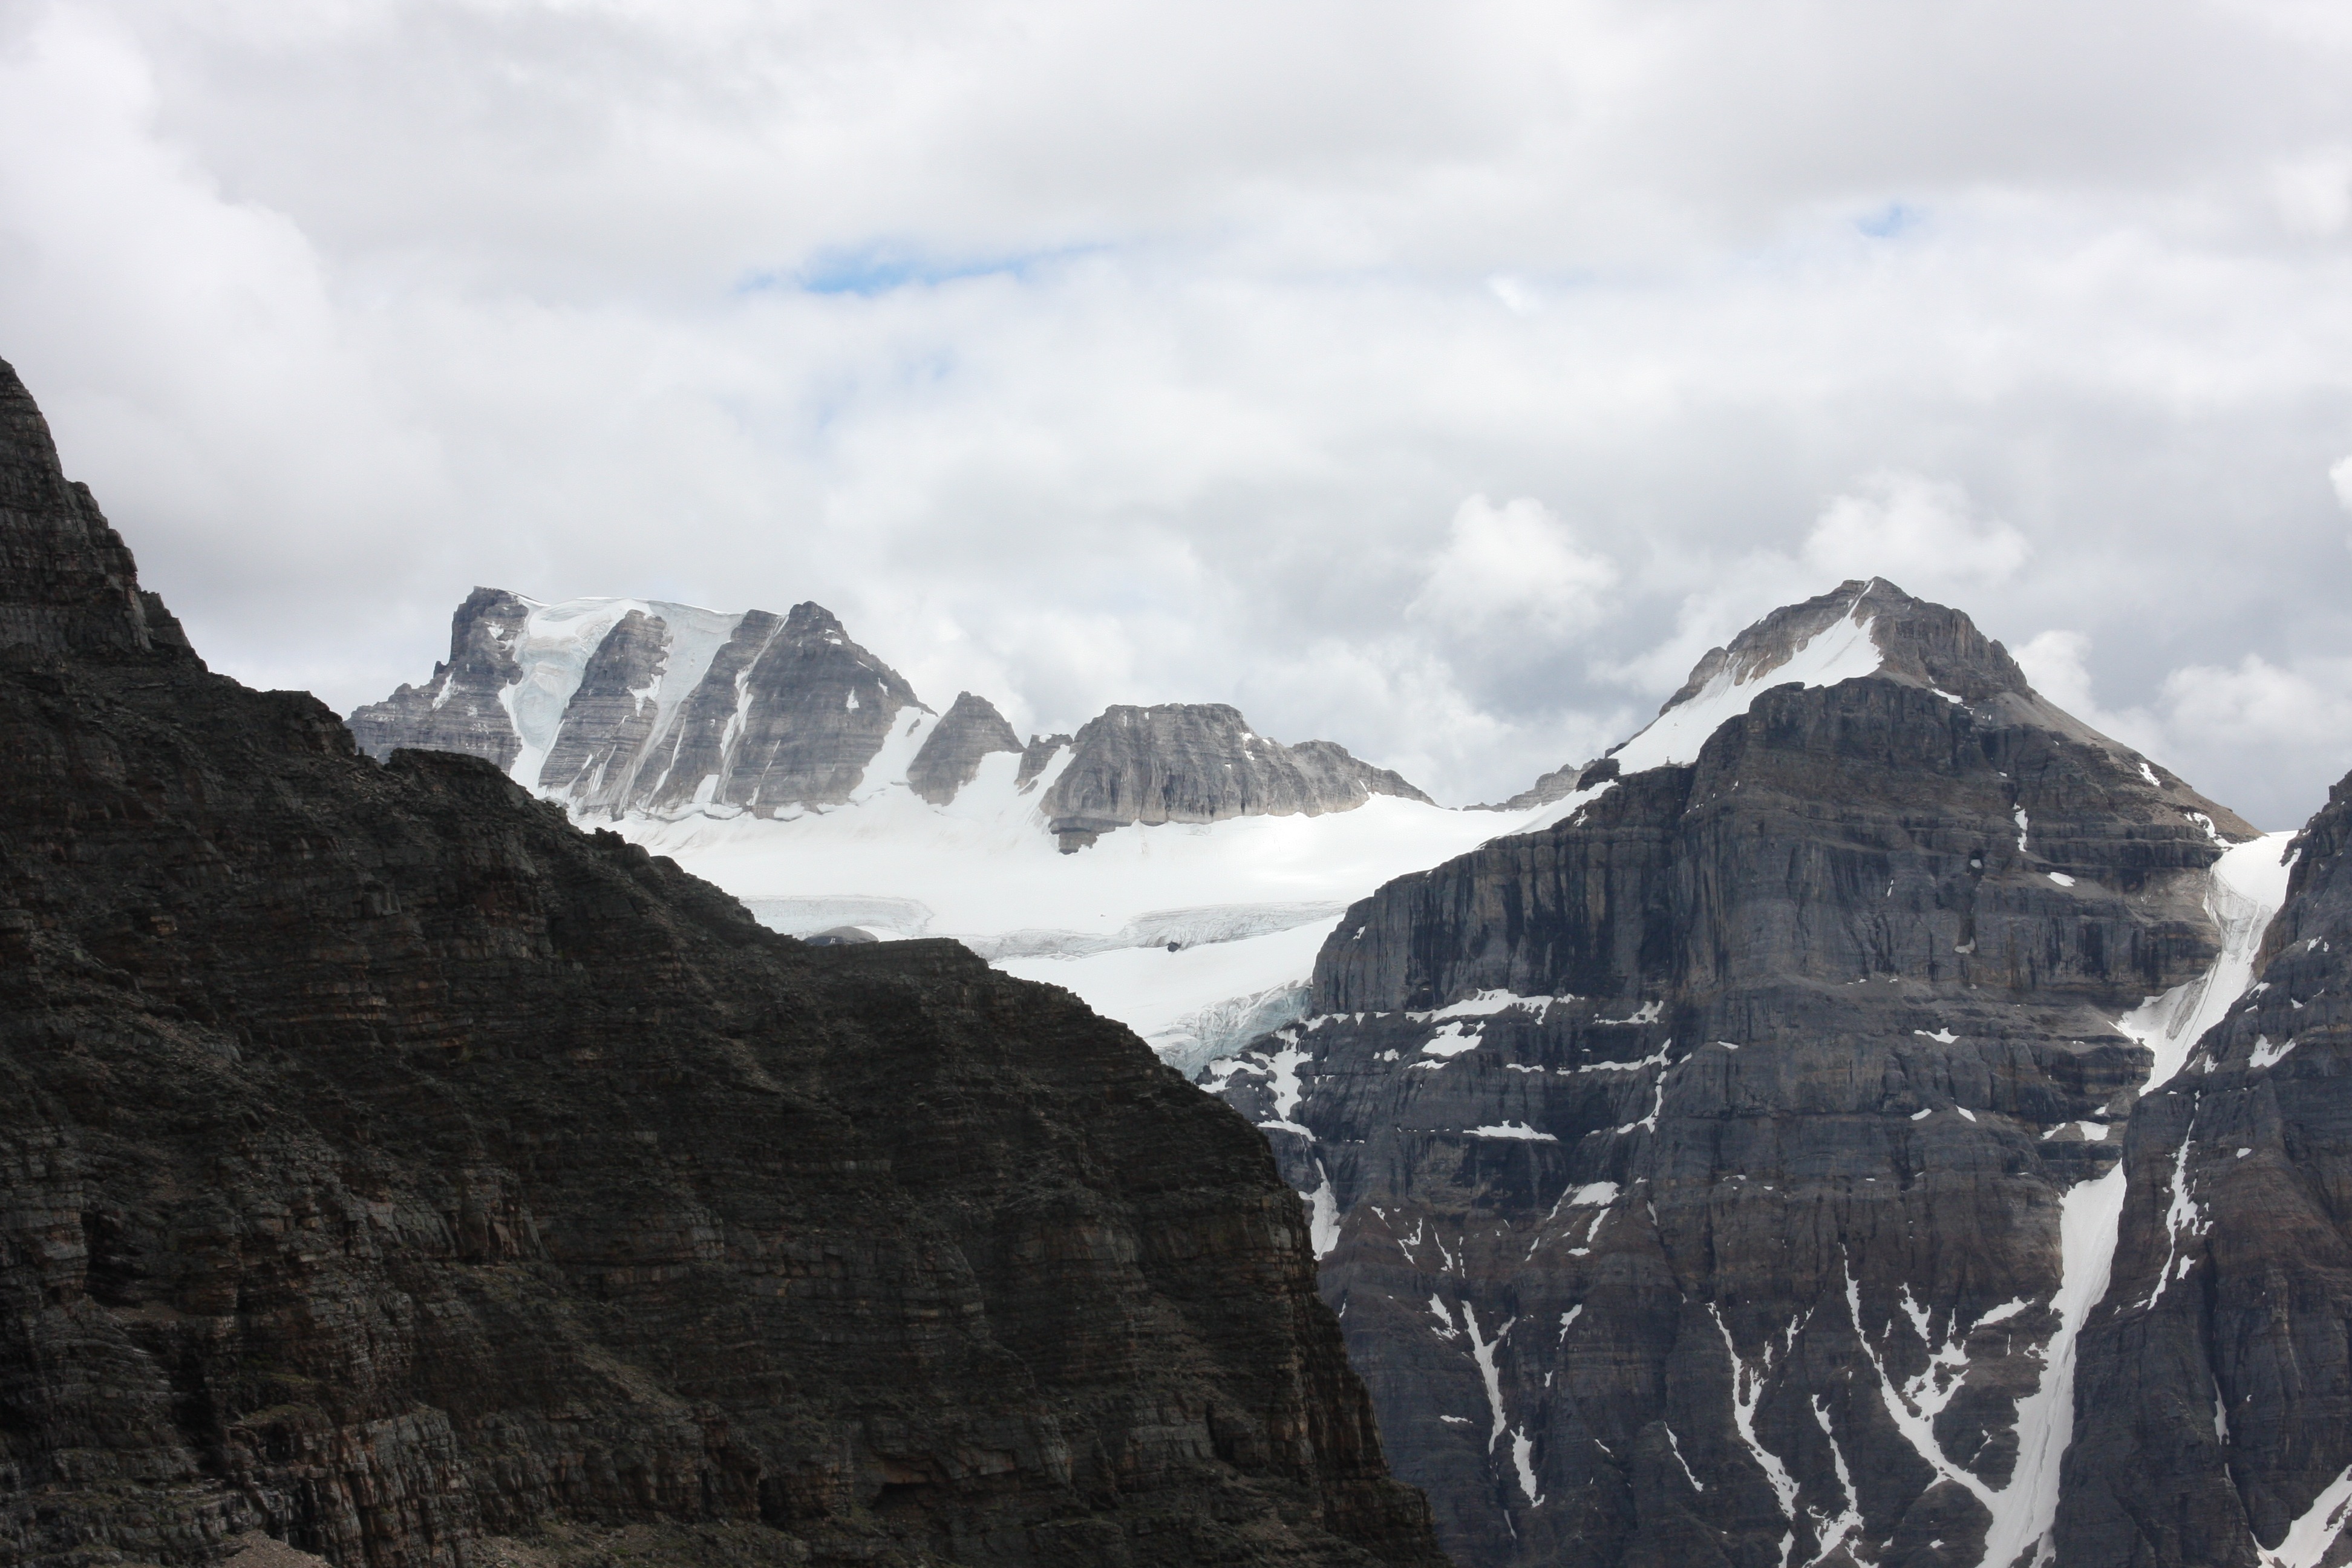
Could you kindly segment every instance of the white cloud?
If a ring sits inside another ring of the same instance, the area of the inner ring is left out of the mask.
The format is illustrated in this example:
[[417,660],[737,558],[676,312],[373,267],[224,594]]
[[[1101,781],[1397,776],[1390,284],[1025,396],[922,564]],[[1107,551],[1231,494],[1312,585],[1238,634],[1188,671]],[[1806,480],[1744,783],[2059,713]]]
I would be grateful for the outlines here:
[[2328,474],[2332,488],[2339,504],[2347,510],[2352,510],[2352,456],[2348,456],[2331,465]]
[[1537,500],[1520,497],[1498,507],[1481,494],[1464,500],[1455,511],[1445,544],[1430,562],[1425,583],[1405,609],[1408,617],[1432,624],[1441,634],[1454,637],[1561,640],[1587,633],[1611,611],[1610,595],[1621,579],[1613,561],[1580,548],[1570,531]]
[[[1330,736],[1453,798],[1494,798],[1628,731],[1705,650],[1771,605],[1871,574],[1967,607],[1997,637],[2072,627],[2121,714],[2200,711],[2176,669],[2316,671],[2297,658],[2338,644],[2342,515],[2311,482],[2352,426],[2352,301],[2324,232],[2341,232],[2352,36],[2315,0],[1986,2],[1964,15],[1846,0],[1465,6],[894,1],[694,6],[81,0],[0,9],[0,343],[50,412],[63,446],[219,668],[351,705],[429,669],[454,601],[478,581],[538,594],[650,593],[730,606],[819,598],[938,701],[971,685],[1034,728],[1069,728],[1110,700],[1235,700],[1270,734]],[[2334,777],[2330,742],[2277,735],[2262,756],[2183,752],[2216,796],[2281,816]]]
[[1874,474],[1831,501],[1806,538],[1801,555],[1806,565],[1828,579],[1884,576],[1915,592],[2001,584],[2015,575],[2032,552],[2020,531],[2004,522],[1977,518],[1962,488],[1900,470]]

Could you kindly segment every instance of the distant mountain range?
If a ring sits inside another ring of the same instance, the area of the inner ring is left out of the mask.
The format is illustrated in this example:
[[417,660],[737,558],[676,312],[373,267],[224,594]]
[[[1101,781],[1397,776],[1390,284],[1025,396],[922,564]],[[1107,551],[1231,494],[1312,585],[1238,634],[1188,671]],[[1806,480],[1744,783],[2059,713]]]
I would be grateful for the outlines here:
[[1322,1277],[1400,1474],[1429,1490],[1444,1545],[1465,1568],[2325,1568],[2352,1548],[2352,981],[2341,860],[2352,781],[2301,836],[2264,835],[2182,780],[2053,705],[1966,616],[1874,578],[1777,610],[1705,658],[1640,733],[1496,806],[1454,812],[1333,745],[1272,743],[1227,707],[1114,708],[1071,736],[1018,742],[993,706],[966,692],[940,719],[815,605],[755,621],[614,602],[542,607],[489,593],[468,602],[443,670],[352,720],[371,750],[454,736],[572,810],[704,871],[783,930],[891,937],[951,932],[1002,968],[1067,984],[1257,1125],[1305,1208]]
[[449,657],[428,681],[353,711],[348,721],[363,750],[381,758],[404,746],[483,756],[525,785],[587,815],[788,818],[847,804],[874,774],[936,806],[950,805],[993,754],[1016,757],[1015,786],[1033,800],[1039,825],[1068,853],[1123,826],[1349,810],[1380,795],[1428,803],[1428,796],[1393,773],[1364,764],[1328,741],[1286,746],[1255,734],[1234,708],[1216,703],[1112,707],[1076,732],[1021,742],[992,703],[964,691],[940,718],[897,671],[852,640],[830,611],[804,602],[782,617],[759,610],[729,615],[663,602],[586,599],[543,605],[501,590],[478,588],[455,612]]

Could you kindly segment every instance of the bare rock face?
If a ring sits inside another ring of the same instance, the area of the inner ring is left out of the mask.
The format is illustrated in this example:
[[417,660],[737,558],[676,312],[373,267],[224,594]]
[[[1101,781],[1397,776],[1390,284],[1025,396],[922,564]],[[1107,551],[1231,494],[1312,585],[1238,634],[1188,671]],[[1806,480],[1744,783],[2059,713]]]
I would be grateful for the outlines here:
[[781,620],[761,611],[748,612],[680,711],[663,780],[643,792],[644,805],[658,813],[711,802],[766,816],[793,805],[834,804],[847,798],[903,709],[921,707],[904,678],[849,639],[838,620],[820,605],[803,602]]
[[2287,899],[2267,931],[2258,981],[2188,1057],[2184,1069],[2142,1099],[2124,1145],[2127,1184],[2111,1285],[2086,1328],[2059,1541],[2063,1563],[2085,1568],[2340,1563],[2351,1556],[2352,1348],[2352,779],[2345,780],[2294,842]]
[[1687,692],[1725,689],[1743,646],[1778,638],[1785,657],[1874,602],[1879,668],[1821,685],[1761,683],[1685,765],[1588,773],[1568,819],[1390,884],[1348,911],[1318,960],[1310,1018],[1210,1068],[1204,1080],[1265,1129],[1292,1185],[1311,1197],[1325,1296],[1339,1310],[1399,1472],[1430,1490],[1445,1545],[1464,1565],[1969,1564],[2029,1560],[2050,1531],[2072,1383],[2045,1368],[2071,1366],[2077,1326],[2063,1234],[2116,1154],[2152,1053],[2116,1022],[2151,996],[2205,977],[2223,948],[2206,899],[2233,816],[2045,704],[1961,616],[1856,583],[1710,657]]
[[513,652],[531,607],[525,600],[501,590],[477,586],[453,616],[449,659],[436,664],[432,680],[423,687],[404,684],[386,700],[354,710],[348,722],[357,742],[366,753],[383,760],[402,746],[481,757],[502,771],[511,766],[522,746],[500,694],[522,678]]
[[[947,942],[806,947],[761,929],[733,900],[610,834],[582,835],[480,759],[404,749],[379,765],[309,696],[254,693],[129,634],[133,599],[86,640],[92,514],[60,508],[16,531],[0,594],[28,610],[0,650],[0,783],[12,814],[0,860],[0,1556],[3,1564],[273,1563],[251,1531],[345,1568],[655,1562],[724,1564],[1441,1563],[1420,1498],[1387,1478],[1365,1397],[1314,1284],[1305,1217],[1255,1132],[1061,992],[1005,978]],[[52,458],[17,420],[0,452],[11,472]]]
[[935,805],[945,805],[977,775],[983,758],[994,752],[1021,752],[1024,750],[1015,731],[991,702],[966,690],[961,693],[923,743],[908,771],[908,782],[918,796]]
[[1254,734],[1237,710],[1224,704],[1165,704],[1150,707],[1114,706],[1079,729],[1070,755],[1040,805],[1065,853],[1091,845],[1105,832],[1133,824],[1207,823],[1245,815],[1318,814],[1357,807],[1377,794],[1428,802],[1429,797],[1395,773],[1358,761],[1335,742],[1313,741],[1288,747]]
[[653,601],[576,600],[549,606],[499,590],[477,589],[454,617],[451,656],[425,688],[404,686],[388,700],[356,710],[350,722],[363,752],[383,760],[401,747],[481,756],[525,784],[593,814],[709,812],[766,815],[842,803],[857,785],[903,711],[928,712],[898,672],[850,639],[838,620],[820,605],[804,602],[782,618],[758,609],[736,616]]

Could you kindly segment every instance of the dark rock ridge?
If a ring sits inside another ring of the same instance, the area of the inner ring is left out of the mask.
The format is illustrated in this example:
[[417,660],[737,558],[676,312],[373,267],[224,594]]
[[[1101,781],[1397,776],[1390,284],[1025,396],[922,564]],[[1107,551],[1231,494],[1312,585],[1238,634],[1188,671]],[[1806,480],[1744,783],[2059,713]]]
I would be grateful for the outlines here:
[[185,641],[155,596],[140,592],[130,551],[103,516],[86,485],[68,480],[56,460],[48,425],[12,371],[0,378],[0,642],[51,652],[97,650],[151,651],[160,645],[185,647]]
[[896,671],[850,639],[837,619],[816,604],[799,605],[782,621],[762,610],[733,616],[656,602],[581,601],[549,606],[499,590],[477,589],[453,618],[451,654],[429,682],[353,711],[350,723],[364,752],[383,760],[402,746],[478,755],[584,816],[788,815],[840,805],[894,778],[870,777],[893,734],[916,744],[903,777],[919,799],[945,806],[975,779],[987,754],[1020,752],[1015,786],[1029,793],[1054,769],[1036,808],[1066,852],[1119,826],[1353,809],[1378,794],[1429,801],[1415,786],[1324,740],[1286,746],[1255,734],[1236,710],[1222,704],[1113,706],[1077,732],[1022,742],[989,700],[967,691],[924,733],[919,726],[930,711]]
[[2051,1521],[2032,1500],[2064,1443],[2052,1401],[2028,1398],[2074,1344],[2060,1308],[2062,1199],[2112,1163],[2152,1054],[2115,1022],[2150,996],[2199,979],[2220,947],[2204,900],[2223,837],[2252,836],[2235,817],[2048,705],[1962,616],[1870,584],[1774,616],[1701,667],[1689,693],[1760,645],[1789,650],[1870,599],[1885,671],[1822,686],[1773,685],[1766,659],[1752,702],[1680,764],[1622,775],[1553,828],[1501,839],[1354,905],[1319,955],[1309,1019],[1211,1068],[1207,1082],[1265,1128],[1291,1184],[1312,1197],[1323,1285],[1370,1385],[1397,1472],[1429,1489],[1446,1546],[1465,1565],[1966,1564],[2032,1552]]
[[[2125,1140],[2127,1194],[2110,1287],[2084,1334],[2074,1448],[2068,1456],[2058,1543],[2068,1568],[2267,1568],[2272,1562],[2342,1563],[2352,1548],[2336,1543],[2352,1493],[2352,778],[2347,778],[2294,842],[2288,897],[2268,930],[2258,980],[2224,1022],[2205,1034],[2180,1073],[2143,1098]],[[2272,1559],[2294,1530],[2299,1552]]]
[[478,586],[453,615],[449,659],[436,664],[432,679],[423,687],[404,684],[386,700],[357,709],[348,724],[361,750],[381,760],[401,746],[479,756],[503,771],[512,766],[522,746],[500,694],[523,675],[513,652],[532,605],[506,591]]
[[908,784],[918,796],[935,805],[944,805],[976,777],[984,757],[994,752],[1022,752],[1024,748],[1010,724],[989,700],[964,690],[958,697],[921,745],[908,771]]
[[1313,815],[1356,807],[1378,794],[1429,803],[1429,797],[1394,773],[1360,762],[1333,742],[1311,741],[1289,747],[1254,734],[1238,710],[1224,704],[1163,704],[1148,707],[1115,705],[1080,729],[1071,745],[1071,755],[1046,791],[1040,807],[1065,853],[1092,845],[1101,834],[1129,824],[1207,823],[1246,815]]
[[[404,749],[379,765],[307,694],[249,692],[141,628],[130,556],[83,505],[15,510],[2,594],[19,610],[0,656],[0,784],[11,810],[0,875],[0,1564],[270,1563],[251,1529],[349,1568],[487,1563],[1441,1563],[1420,1498],[1386,1478],[1367,1403],[1314,1286],[1304,1217],[1255,1132],[1062,992],[1006,978],[946,942],[807,947],[762,930],[732,900],[610,834],[583,835],[480,760]],[[45,431],[16,417],[0,452],[16,497],[56,478]],[[24,399],[0,365],[0,407]]]

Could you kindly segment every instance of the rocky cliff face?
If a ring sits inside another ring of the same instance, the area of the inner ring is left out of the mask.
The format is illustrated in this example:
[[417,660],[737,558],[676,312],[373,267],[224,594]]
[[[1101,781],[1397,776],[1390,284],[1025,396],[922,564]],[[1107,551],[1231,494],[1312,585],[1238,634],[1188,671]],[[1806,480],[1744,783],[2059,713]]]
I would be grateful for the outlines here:
[[1022,752],[1024,749],[1013,727],[986,699],[962,691],[924,742],[908,768],[908,783],[916,795],[930,805],[944,805],[976,777],[985,756],[999,752]]
[[1238,710],[1223,704],[1165,704],[1149,707],[1114,706],[1081,728],[1039,808],[1066,852],[1090,846],[1105,832],[1133,824],[1206,823],[1245,815],[1312,815],[1351,808],[1378,794],[1427,802],[1428,796],[1393,773],[1361,763],[1334,742],[1312,741],[1291,747],[1255,735]]
[[2266,936],[2259,979],[2132,1116],[2118,1177],[2124,1218],[2109,1289],[2084,1330],[2074,1447],[2068,1457],[2058,1544],[2070,1566],[2312,1568],[2352,1559],[2352,1542],[2338,1542],[2352,1510],[2352,780],[2347,778],[2294,842],[2289,895]]
[[2242,981],[2260,923],[2216,921],[2217,868],[2242,822],[2048,705],[1962,616],[1859,582],[1780,615],[1703,664],[1655,725],[1581,779],[1553,825],[1389,885],[1345,916],[1318,960],[1311,1017],[1210,1070],[1210,1085],[1264,1127],[1292,1184],[1311,1197],[1324,1287],[1370,1384],[1398,1471],[1429,1489],[1447,1545],[1464,1564],[1997,1564],[2031,1562],[2053,1528],[2059,1460],[2073,1429],[2074,1345],[2114,1234],[2119,1136],[2152,1064]]
[[386,701],[360,708],[352,714],[349,725],[359,746],[380,760],[403,746],[483,757],[503,771],[512,765],[522,746],[501,695],[523,679],[514,650],[521,639],[531,605],[518,596],[498,589],[477,587],[453,616],[449,659],[436,664],[433,679],[423,687],[403,685]]
[[[141,646],[129,557],[79,505],[16,511],[2,594],[24,610],[0,653],[0,782],[12,813],[0,857],[0,1563],[214,1563],[258,1529],[347,1568],[503,1563],[1440,1563],[1419,1498],[1386,1479],[1366,1401],[1314,1288],[1304,1219],[1254,1132],[1060,993],[1000,976],[950,943],[807,948],[761,930],[730,899],[608,834],[581,835],[479,759],[402,750],[379,765],[307,695],[246,691],[173,647]],[[0,467],[55,478],[46,435],[24,417],[1,431]],[[0,407],[24,402],[0,365]]]

